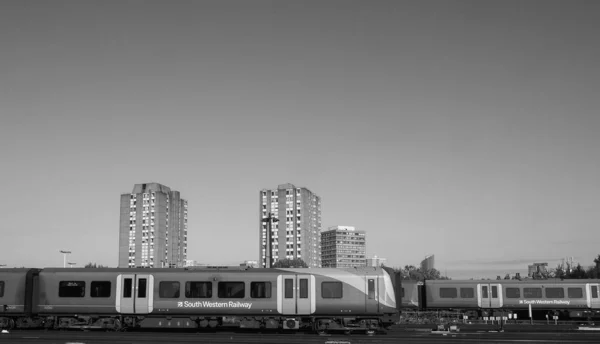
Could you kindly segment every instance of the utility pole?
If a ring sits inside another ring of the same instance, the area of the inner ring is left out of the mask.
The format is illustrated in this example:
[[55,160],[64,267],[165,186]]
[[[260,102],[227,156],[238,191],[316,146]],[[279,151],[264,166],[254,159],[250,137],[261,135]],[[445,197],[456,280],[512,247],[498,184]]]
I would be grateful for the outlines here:
[[279,220],[277,218],[273,217],[273,213],[269,213],[267,217],[262,219],[262,222],[266,222],[267,226],[266,243],[265,248],[266,252],[265,257],[266,257],[265,268],[271,268],[272,266],[272,250],[271,233],[272,223],[274,222],[278,222]]

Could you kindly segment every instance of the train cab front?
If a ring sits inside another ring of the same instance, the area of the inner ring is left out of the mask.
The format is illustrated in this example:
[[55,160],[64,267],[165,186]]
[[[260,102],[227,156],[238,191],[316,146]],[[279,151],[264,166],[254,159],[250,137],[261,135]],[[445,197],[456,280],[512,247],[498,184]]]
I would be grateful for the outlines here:
[[400,314],[402,297],[402,278],[401,274],[388,267],[383,267],[384,272],[383,276],[385,288],[385,295],[383,299],[382,309],[384,314],[382,318],[383,326],[387,328],[399,322],[400,318]]

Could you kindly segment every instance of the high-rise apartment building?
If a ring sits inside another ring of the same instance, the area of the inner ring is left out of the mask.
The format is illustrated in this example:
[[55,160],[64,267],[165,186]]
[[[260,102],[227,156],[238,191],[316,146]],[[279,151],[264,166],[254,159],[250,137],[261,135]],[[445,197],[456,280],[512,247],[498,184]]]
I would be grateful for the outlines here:
[[369,267],[382,267],[380,266],[386,265],[385,264],[387,260],[386,258],[381,258],[376,255],[374,256],[366,259],[366,266]]
[[321,233],[322,257],[322,267],[342,268],[361,267],[366,266],[366,235],[364,231],[357,230],[353,227],[347,226],[334,226]]
[[144,184],[136,184],[131,193],[121,195],[120,210],[119,267],[184,267],[187,257],[187,228],[188,222],[187,201],[181,198],[179,192],[157,183],[148,183]]
[[435,267],[434,263],[435,263],[434,255],[427,255],[421,263],[421,271],[426,271],[434,269]]
[[271,257],[273,263],[283,258],[294,259],[300,258],[310,267],[321,267],[321,198],[305,187],[296,187],[290,183],[279,185],[277,189],[264,189],[260,191],[259,206],[259,238],[258,243],[260,267],[266,267],[267,247],[267,232],[268,224],[264,221],[270,214],[279,221],[272,222],[271,233]]

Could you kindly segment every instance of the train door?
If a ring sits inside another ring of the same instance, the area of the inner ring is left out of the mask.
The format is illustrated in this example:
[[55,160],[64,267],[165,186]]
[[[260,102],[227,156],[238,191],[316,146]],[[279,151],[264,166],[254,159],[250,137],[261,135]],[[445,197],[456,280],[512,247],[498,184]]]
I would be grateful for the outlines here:
[[600,309],[600,297],[599,299],[600,285],[598,284],[593,283],[589,284],[586,284],[587,297],[587,301],[588,307],[592,308],[593,309]]
[[478,284],[478,306],[482,308],[502,308],[502,290],[500,284]]
[[366,276],[365,281],[365,288],[366,292],[365,295],[366,313],[379,313],[379,300],[378,279],[374,276]]
[[311,314],[311,302],[314,298],[311,288],[311,275],[297,275],[297,279],[298,291],[296,304],[297,306],[297,314],[302,315],[306,315]]
[[117,286],[116,291],[117,295],[116,300],[116,306],[117,312],[128,314],[147,314],[153,311],[153,276],[145,274],[126,274],[117,276]]
[[315,294],[315,280],[313,275],[300,275],[290,274],[288,275],[282,275],[278,276],[277,288],[278,306],[278,310],[281,314],[288,315],[307,315],[313,313],[316,305]]

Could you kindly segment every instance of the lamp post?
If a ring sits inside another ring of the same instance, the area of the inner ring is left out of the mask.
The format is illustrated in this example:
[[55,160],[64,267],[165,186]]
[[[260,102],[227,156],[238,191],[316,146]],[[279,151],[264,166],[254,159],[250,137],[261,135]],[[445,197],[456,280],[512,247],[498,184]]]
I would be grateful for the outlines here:
[[77,264],[75,262],[68,262],[68,263],[71,269],[72,268],[74,264],[75,265]]
[[267,224],[266,246],[266,251],[265,258],[266,256],[265,268],[271,268],[272,266],[272,252],[271,231],[272,223],[274,222],[278,222],[279,220],[277,218],[273,217],[273,213],[269,213],[267,217],[262,219],[262,222],[266,222]]
[[63,267],[66,268],[66,256],[67,254],[71,254],[71,251],[64,250],[60,250],[60,251],[63,255],[63,259],[64,259],[63,263]]

